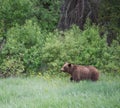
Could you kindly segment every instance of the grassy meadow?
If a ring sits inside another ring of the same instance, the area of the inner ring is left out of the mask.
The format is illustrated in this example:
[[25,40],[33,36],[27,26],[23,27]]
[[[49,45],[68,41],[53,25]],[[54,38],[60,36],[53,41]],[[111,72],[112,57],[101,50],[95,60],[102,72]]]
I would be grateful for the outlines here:
[[114,77],[103,75],[102,75],[99,81],[95,82],[87,81],[82,81],[78,83],[72,82],[70,82],[68,76],[67,78],[51,77],[47,76],[41,77],[18,78],[14,78],[0,79],[0,108],[120,108],[120,77]]

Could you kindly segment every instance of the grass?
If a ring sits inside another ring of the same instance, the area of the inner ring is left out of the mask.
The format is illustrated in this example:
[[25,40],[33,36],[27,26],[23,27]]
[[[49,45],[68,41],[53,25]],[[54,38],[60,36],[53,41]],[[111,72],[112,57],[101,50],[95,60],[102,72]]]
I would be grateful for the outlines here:
[[117,77],[104,76],[104,74],[98,82],[84,81],[82,81],[78,83],[70,82],[68,78],[53,78],[45,77],[37,78],[39,77],[27,78],[16,78],[0,79],[0,108],[120,108],[120,77],[115,78]]

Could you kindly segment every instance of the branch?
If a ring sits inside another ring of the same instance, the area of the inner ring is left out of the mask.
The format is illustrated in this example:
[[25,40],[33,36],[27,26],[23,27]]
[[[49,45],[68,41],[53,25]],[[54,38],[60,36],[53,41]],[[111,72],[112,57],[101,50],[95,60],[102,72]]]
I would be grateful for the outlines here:
[[90,4],[91,3],[87,1],[88,6],[90,10],[86,17],[87,18],[88,16],[89,18],[92,13],[92,9]]
[[65,25],[67,25],[67,16],[69,9],[69,8],[71,4],[72,0],[68,3],[68,4],[65,14]]

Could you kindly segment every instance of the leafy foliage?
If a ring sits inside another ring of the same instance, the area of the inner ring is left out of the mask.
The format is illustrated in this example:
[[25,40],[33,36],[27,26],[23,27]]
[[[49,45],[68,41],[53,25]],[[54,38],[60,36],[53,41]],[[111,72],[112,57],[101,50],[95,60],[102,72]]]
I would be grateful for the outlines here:
[[8,59],[4,59],[3,62],[0,67],[1,67],[2,75],[3,77],[16,76],[20,75],[24,70],[25,68],[22,61],[19,59],[14,59],[6,58]]
[[118,40],[120,44],[120,13],[119,15],[120,11],[120,4],[119,0],[113,1],[115,0],[101,0],[101,2],[99,12],[99,16],[98,21],[99,19],[99,24],[103,26],[104,29],[100,31],[104,32],[108,31],[108,38],[108,43],[112,43],[110,42],[109,41],[110,41],[114,39]]
[[15,25],[16,23],[22,25],[24,24],[26,20],[31,19],[36,22],[40,25],[42,29],[52,30],[54,29],[56,24],[57,24],[59,15],[58,16],[59,12],[59,7],[60,3],[59,0],[56,1],[52,0],[24,0],[26,1],[22,0],[15,0],[17,1],[11,0],[1,0],[0,3],[0,25],[4,27],[4,29],[7,29]]
[[59,71],[63,63],[67,61],[67,62],[71,62],[76,64],[87,65],[93,65],[99,68],[101,71],[106,72],[119,72],[120,66],[119,62],[117,61],[120,61],[119,54],[120,48],[119,44],[115,41],[111,47],[108,46],[106,42],[106,38],[101,38],[99,35],[99,28],[94,26],[87,26],[86,30],[82,31],[78,29],[80,28],[74,26],[72,29],[63,33],[59,32],[56,32],[55,36],[49,36],[51,37],[47,39],[45,45],[43,49],[43,62],[46,62],[52,71],[53,72]]
[[47,30],[52,30],[56,28],[58,22],[59,16],[60,7],[59,9],[60,5],[60,0],[31,0],[33,3],[33,13],[35,18],[37,19],[38,23],[42,29]]
[[[119,38],[120,38],[119,31],[119,18],[120,20],[119,13],[119,5],[118,1],[112,1],[105,0],[101,2],[101,7],[98,21],[103,24],[102,28],[95,27],[94,24],[92,27],[89,22],[84,26],[85,30],[81,31],[78,27],[74,26],[69,30],[63,32],[55,30],[59,18],[60,4],[60,0],[20,0],[1,0],[0,3],[0,65],[0,73],[3,73],[9,76],[13,75],[17,75],[23,72],[30,73],[40,72],[44,72],[48,71],[49,73],[56,74],[60,69],[64,62],[68,61],[77,64],[90,65],[94,65],[100,69],[101,71],[110,73],[111,72],[115,73],[116,72],[120,72],[120,56],[119,58],[120,53]],[[114,40],[110,47],[106,44],[107,38],[106,40],[106,35],[102,37],[99,36],[99,31],[110,31],[114,32],[112,36],[116,36],[118,42]]]
[[[69,30],[64,32],[58,31],[42,33],[41,30],[37,24],[32,22],[31,20],[27,21],[25,25],[21,26],[17,25],[9,30],[7,33],[7,41],[5,45],[0,54],[1,56],[1,63],[2,65],[0,67],[2,71],[10,69],[10,73],[12,69],[12,68],[16,71],[18,65],[20,67],[18,72],[15,73],[22,72],[26,71],[25,72],[29,73],[36,72],[48,72],[52,74],[57,74],[57,72],[59,72],[61,67],[64,63],[65,62],[69,62],[77,64],[86,65],[93,65],[95,66],[103,72],[112,73],[110,72],[114,73],[119,72],[120,68],[119,69],[120,65],[119,63],[120,59],[119,55],[120,53],[120,47],[118,42],[114,41],[112,45],[109,47],[106,42],[106,36],[105,36],[101,38],[99,35],[99,27],[97,27],[88,23],[86,23],[84,32],[83,30],[82,32],[78,27],[74,26]],[[15,62],[15,64],[14,68],[10,65],[14,64]],[[17,63],[16,60],[20,60]]]
[[0,8],[0,23],[4,22],[2,23],[4,23],[4,27],[7,28],[12,26],[17,23],[22,24],[24,24],[25,20],[29,18],[31,14],[32,5],[30,1],[31,0],[25,0],[27,1],[21,0],[15,0],[17,1],[11,0],[1,0],[0,5],[1,5]]
[[[27,21],[25,25],[21,26],[15,25],[17,26],[12,28],[8,31],[7,36],[7,41],[1,53],[1,54],[3,58],[7,58],[9,57],[13,62],[14,58],[15,60],[20,59],[20,61],[22,61],[24,65],[24,70],[28,70],[27,71],[31,69],[31,71],[35,69],[38,69],[39,67],[40,62],[41,58],[41,51],[42,53],[41,49],[44,44],[45,38],[41,33],[41,29],[34,23],[30,20],[31,21]],[[5,65],[4,61],[3,64]]]

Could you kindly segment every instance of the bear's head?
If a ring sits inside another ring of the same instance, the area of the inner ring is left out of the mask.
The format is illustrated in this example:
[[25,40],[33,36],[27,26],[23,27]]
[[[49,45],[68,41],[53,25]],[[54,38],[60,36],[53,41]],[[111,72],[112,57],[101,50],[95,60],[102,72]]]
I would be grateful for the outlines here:
[[61,71],[64,72],[70,73],[71,72],[72,64],[71,63],[67,63],[67,62],[62,66]]

